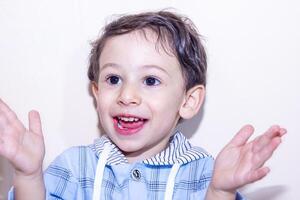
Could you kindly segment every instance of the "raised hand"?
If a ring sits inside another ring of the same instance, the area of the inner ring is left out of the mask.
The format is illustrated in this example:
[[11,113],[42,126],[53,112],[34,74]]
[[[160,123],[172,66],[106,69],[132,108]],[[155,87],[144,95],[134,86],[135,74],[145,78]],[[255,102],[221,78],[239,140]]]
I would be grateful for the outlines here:
[[227,144],[219,154],[216,159],[213,177],[211,184],[211,187],[215,190],[223,191],[228,192],[235,192],[239,188],[245,185],[259,180],[266,176],[270,170],[269,168],[264,166],[264,164],[272,155],[275,150],[279,145],[281,141],[282,136],[286,133],[285,129],[275,125],[271,127],[263,134],[257,137],[253,141],[247,142],[250,137],[254,132],[254,128],[250,125],[246,125],[241,129],[231,141]]
[[24,177],[28,176],[33,176],[36,174],[40,174],[42,170],[42,165],[45,152],[44,141],[42,131],[41,123],[39,114],[37,111],[33,111],[29,112],[29,129],[25,128],[24,126],[17,117],[15,113],[0,99],[0,155],[8,159],[11,163],[15,169],[16,174]]

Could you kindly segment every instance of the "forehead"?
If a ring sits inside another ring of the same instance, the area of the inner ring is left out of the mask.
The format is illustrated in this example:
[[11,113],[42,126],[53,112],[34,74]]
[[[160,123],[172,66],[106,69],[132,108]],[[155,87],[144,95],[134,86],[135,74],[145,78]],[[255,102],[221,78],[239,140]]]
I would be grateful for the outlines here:
[[170,70],[177,70],[181,71],[180,65],[176,56],[172,52],[170,45],[168,45],[166,40],[158,40],[157,34],[153,31],[149,29],[144,29],[142,30],[134,31],[129,33],[117,36],[112,37],[107,39],[101,53],[99,62],[100,68],[106,63],[110,62],[119,64],[138,65],[156,65],[164,67],[171,68]]

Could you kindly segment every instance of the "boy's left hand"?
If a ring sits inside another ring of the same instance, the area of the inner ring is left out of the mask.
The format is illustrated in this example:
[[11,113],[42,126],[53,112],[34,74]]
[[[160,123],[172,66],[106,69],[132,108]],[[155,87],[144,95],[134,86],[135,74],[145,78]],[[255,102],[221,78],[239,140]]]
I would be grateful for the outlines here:
[[272,126],[263,134],[251,141],[247,142],[250,137],[254,132],[254,128],[250,125],[247,125],[242,128],[230,142],[226,145],[216,158],[213,177],[210,187],[214,190],[217,191],[234,193],[239,188],[245,185],[259,180],[266,176],[270,169],[264,166],[264,164],[272,155],[275,150],[281,142],[281,138],[287,131],[277,125]]

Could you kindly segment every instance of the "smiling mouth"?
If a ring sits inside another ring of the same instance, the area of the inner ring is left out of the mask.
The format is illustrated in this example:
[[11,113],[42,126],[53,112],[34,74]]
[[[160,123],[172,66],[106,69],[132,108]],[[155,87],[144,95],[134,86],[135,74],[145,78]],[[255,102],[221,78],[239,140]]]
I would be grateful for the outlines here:
[[134,134],[138,132],[143,128],[144,124],[148,121],[147,119],[134,116],[130,115],[121,115],[113,117],[115,131],[116,130],[119,134],[124,135],[130,135]]

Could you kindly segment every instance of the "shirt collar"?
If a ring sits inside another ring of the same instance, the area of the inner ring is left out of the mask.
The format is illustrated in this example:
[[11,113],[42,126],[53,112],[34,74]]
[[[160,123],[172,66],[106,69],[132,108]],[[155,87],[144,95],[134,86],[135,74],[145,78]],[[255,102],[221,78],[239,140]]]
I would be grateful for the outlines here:
[[[181,132],[177,131],[170,139],[168,147],[159,153],[152,157],[141,161],[145,164],[156,166],[167,165],[172,165],[176,163],[185,164],[190,162],[196,160],[210,156],[209,154],[205,152],[202,148],[192,146],[185,136]],[[95,152],[98,157],[103,150],[104,144],[109,143],[112,147],[112,151],[110,156],[107,161],[107,165],[115,165],[128,163],[128,160],[115,144],[110,141],[110,139],[104,136],[95,140],[93,145],[89,145]]]

